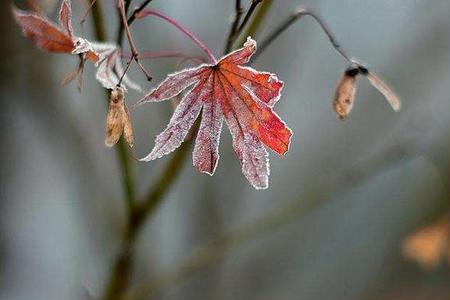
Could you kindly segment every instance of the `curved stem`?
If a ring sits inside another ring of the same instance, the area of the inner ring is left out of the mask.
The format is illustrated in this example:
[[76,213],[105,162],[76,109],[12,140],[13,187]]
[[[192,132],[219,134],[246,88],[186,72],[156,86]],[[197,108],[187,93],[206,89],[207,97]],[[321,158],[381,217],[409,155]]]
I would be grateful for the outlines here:
[[253,57],[252,60],[254,60],[275,40],[287,29],[294,23],[302,17],[305,16],[310,16],[316,21],[327,36],[334,49],[346,60],[350,63],[353,63],[352,59],[348,55],[341,47],[334,35],[322,19],[322,18],[313,12],[300,7],[289,17],[276,28],[272,32],[264,41],[260,43],[258,51]]
[[160,12],[154,10],[146,9],[136,14],[136,18],[143,18],[147,16],[155,16],[160,18],[166,21],[174,26],[182,32],[192,40],[195,44],[201,48],[208,57],[213,64],[217,64],[217,61],[211,50],[193,33],[189,30],[183,26],[174,19]]
[[[142,59],[150,59],[171,58],[181,58],[187,60],[192,60],[198,64],[203,63],[205,62],[203,58],[198,56],[190,56],[178,51],[143,51],[139,53],[139,58]],[[122,56],[123,59],[129,59],[133,56],[132,55],[131,53],[123,53]]]

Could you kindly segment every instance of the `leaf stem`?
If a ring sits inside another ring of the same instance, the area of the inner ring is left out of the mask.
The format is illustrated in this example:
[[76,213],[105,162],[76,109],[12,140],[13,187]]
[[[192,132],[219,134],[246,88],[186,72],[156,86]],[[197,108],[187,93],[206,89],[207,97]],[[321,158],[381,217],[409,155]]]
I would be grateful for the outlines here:
[[306,9],[302,7],[298,7],[296,11],[271,32],[268,37],[259,44],[259,51],[253,56],[252,60],[255,60],[263,51],[287,29],[298,20],[305,16],[310,16],[316,21],[327,36],[331,44],[336,51],[346,60],[350,63],[353,63],[352,59],[348,55],[341,47],[337,40],[332,32],[320,16],[311,11]]
[[174,26],[191,39],[199,48],[203,50],[213,64],[217,64],[217,61],[211,50],[193,33],[178,22],[174,19],[160,12],[153,10],[149,9],[145,9],[135,15],[138,18],[143,18],[147,16],[155,16],[160,18],[164,20]]

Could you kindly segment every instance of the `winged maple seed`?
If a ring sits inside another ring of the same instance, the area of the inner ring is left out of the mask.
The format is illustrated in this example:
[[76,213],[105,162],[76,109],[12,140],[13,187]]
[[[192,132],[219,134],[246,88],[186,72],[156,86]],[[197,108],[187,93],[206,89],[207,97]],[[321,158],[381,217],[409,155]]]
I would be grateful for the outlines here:
[[288,151],[292,132],[272,109],[275,103],[279,100],[283,84],[273,73],[259,72],[249,67],[241,66],[247,63],[256,50],[256,42],[249,37],[243,47],[225,56],[215,64],[205,64],[170,75],[158,86],[137,103],[156,102],[169,99],[179,94],[188,87],[193,86],[184,96],[175,111],[168,126],[156,139],[156,145],[149,155],[141,160],[148,161],[161,157],[173,151],[181,145],[197,117],[202,112],[201,124],[196,138],[193,156],[193,164],[201,172],[212,175],[216,168],[219,157],[218,149],[221,130],[224,117],[233,139],[233,146],[242,166],[242,172],[252,185],[258,189],[264,189],[268,187],[269,166],[268,155],[264,145],[281,155]]
[[107,115],[106,128],[106,134],[105,143],[109,148],[116,144],[122,135],[123,132],[125,139],[131,148],[133,147],[134,139],[132,127],[128,109],[124,101],[124,89],[120,87],[117,87],[111,91],[109,101],[109,106]]
[[386,99],[393,109],[395,111],[399,111],[401,107],[401,102],[397,95],[383,82],[379,76],[370,71],[364,66],[355,63],[346,69],[337,86],[333,102],[333,107],[339,119],[344,120],[352,110],[354,103],[356,91],[356,82],[359,75],[365,76],[369,81]]

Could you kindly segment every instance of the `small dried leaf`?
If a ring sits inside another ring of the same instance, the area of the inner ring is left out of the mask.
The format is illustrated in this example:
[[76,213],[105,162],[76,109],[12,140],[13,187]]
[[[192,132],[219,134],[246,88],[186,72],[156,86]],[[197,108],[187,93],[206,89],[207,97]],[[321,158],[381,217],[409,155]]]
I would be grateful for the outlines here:
[[12,9],[16,22],[20,25],[24,34],[33,41],[35,45],[43,50],[51,52],[67,53],[71,53],[74,47],[71,37],[66,33],[61,30],[51,22],[45,19],[35,12],[25,12],[13,6]]
[[124,102],[124,93],[123,89],[119,88],[115,88],[110,95],[109,103],[109,107],[107,115],[106,127],[106,131],[105,146],[111,147],[117,143],[121,136],[123,132],[125,119]]
[[352,110],[354,103],[356,91],[356,82],[359,72],[357,68],[350,67],[345,71],[340,80],[337,86],[333,102],[333,107],[339,119],[344,120]]
[[398,112],[401,108],[401,102],[399,98],[393,90],[377,75],[371,72],[369,72],[366,76],[369,81],[372,85],[374,87],[383,95],[394,111]]
[[22,11],[12,6],[13,14],[17,23],[21,26],[23,33],[28,37],[40,48],[47,51],[52,52],[69,53],[77,55],[82,54],[83,58],[95,63],[99,60],[99,56],[93,48],[90,42],[85,39],[73,36],[72,19],[72,14],[70,0],[63,0],[61,6],[59,14],[59,21],[62,29],[55,25],[51,22],[44,18],[38,12],[28,12]]

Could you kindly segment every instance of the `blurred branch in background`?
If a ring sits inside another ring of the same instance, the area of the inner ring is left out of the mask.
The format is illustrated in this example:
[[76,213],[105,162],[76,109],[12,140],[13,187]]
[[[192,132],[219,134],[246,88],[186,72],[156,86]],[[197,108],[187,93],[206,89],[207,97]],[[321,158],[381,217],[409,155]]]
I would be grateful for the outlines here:
[[245,225],[231,232],[225,234],[199,247],[189,256],[174,267],[162,272],[151,279],[139,284],[124,296],[124,300],[143,300],[166,288],[170,287],[190,277],[193,273],[198,272],[210,264],[215,263],[225,258],[225,254],[231,249],[240,246],[289,224],[325,205],[335,198],[353,188],[371,179],[384,169],[394,165],[400,161],[410,159],[416,155],[420,155],[417,151],[418,147],[417,140],[404,140],[394,137],[395,142],[387,142],[385,149],[343,172],[328,181],[335,183],[313,197],[305,201],[294,200],[285,206],[251,224]]

